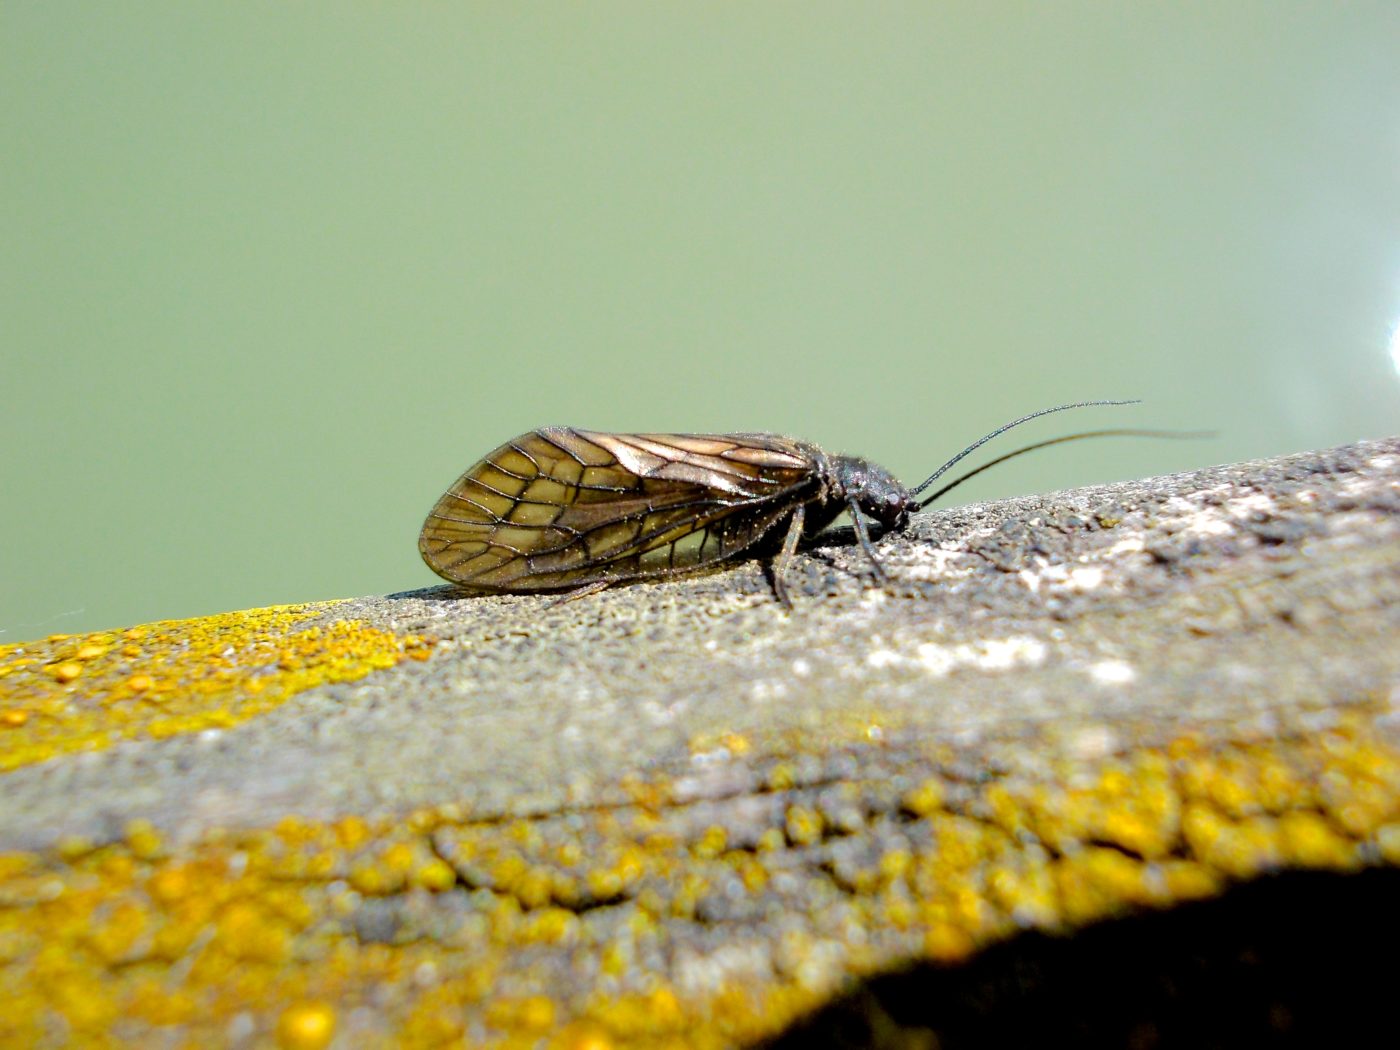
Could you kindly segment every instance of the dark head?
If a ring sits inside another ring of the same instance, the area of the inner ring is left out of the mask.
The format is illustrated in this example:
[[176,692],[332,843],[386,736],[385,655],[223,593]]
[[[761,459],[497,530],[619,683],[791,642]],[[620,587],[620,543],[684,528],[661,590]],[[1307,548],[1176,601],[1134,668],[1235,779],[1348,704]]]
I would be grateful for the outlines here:
[[914,496],[885,468],[858,457],[839,456],[832,459],[839,496],[843,501],[854,501],[862,512],[888,528],[899,529],[904,527],[915,504]]

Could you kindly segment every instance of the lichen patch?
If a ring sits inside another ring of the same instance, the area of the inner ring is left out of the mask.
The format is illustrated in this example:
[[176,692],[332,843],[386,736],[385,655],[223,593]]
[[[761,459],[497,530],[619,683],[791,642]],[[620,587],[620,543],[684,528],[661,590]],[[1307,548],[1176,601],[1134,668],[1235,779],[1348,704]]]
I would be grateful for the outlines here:
[[350,681],[406,660],[427,658],[433,643],[417,635],[404,636],[352,620],[333,619],[334,602],[255,609],[187,620],[162,621],[119,631],[66,635],[0,647],[0,773],[72,752],[100,750],[127,739],[154,739],[226,729],[275,708],[303,690],[329,682]]

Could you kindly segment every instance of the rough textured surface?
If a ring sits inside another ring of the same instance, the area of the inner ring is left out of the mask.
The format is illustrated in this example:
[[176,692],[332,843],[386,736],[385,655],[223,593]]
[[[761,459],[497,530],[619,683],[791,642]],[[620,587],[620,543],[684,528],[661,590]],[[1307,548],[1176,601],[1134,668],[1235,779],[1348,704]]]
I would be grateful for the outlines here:
[[[628,586],[560,605],[545,597],[461,598],[442,588],[298,610],[295,624],[220,650],[196,643],[167,666],[167,706],[201,697],[200,717],[154,729],[129,708],[146,703],[140,637],[122,664],[91,674],[119,637],[59,638],[0,651],[0,851],[0,967],[20,1006],[0,1019],[0,1039],[129,1037],[314,1046],[372,1041],[723,1045],[773,1037],[811,1012],[856,1043],[950,1041],[957,1008],[895,1022],[890,1004],[949,976],[879,977],[909,967],[970,968],[1032,932],[1069,932],[1146,908],[1178,908],[1274,870],[1351,872],[1400,862],[1400,439],[1190,474],[927,514],[878,545],[893,586],[872,590],[858,548],[818,547],[795,565],[796,611],[784,613],[755,562],[680,581]],[[269,650],[279,671],[336,668],[282,684],[269,704],[246,681],[269,674]],[[211,635],[211,620],[158,626],[164,644]],[[222,660],[217,720],[209,722],[209,665]],[[1290,1030],[1287,1009],[1263,1012],[1259,1030]],[[56,733],[67,743],[45,756],[21,749]],[[1123,1031],[1156,1032],[1150,1008]]]

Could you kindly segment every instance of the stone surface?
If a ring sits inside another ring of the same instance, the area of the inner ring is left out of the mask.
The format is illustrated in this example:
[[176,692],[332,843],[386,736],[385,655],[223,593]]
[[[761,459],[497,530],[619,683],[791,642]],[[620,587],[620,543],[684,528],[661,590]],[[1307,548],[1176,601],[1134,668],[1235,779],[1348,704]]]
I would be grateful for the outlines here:
[[[908,966],[962,965],[1028,931],[1067,932],[1140,910],[1179,907],[1276,870],[1356,871],[1400,860],[1400,438],[1181,475],[927,513],[876,545],[891,584],[875,587],[860,549],[840,542],[806,551],[794,566],[795,609],[784,611],[755,561],[688,578],[624,586],[566,603],[539,597],[462,597],[446,587],[339,603],[297,613],[302,649],[323,660],[332,634],[379,655],[397,638],[415,655],[308,680],[247,716],[233,699],[227,724],[110,741],[3,773],[0,849],[14,851],[8,899],[21,905],[11,941],[49,936],[79,886],[92,886],[102,915],[129,904],[155,932],[176,921],[154,886],[175,865],[201,865],[241,891],[254,922],[272,892],[297,888],[274,945],[228,929],[227,915],[213,911],[169,952],[109,957],[86,948],[70,980],[98,990],[137,1038],[162,1022],[168,1031],[238,1044],[332,1013],[339,1039],[533,1041],[544,1036],[582,1047],[660,1042],[716,1046],[767,1038],[867,981]],[[184,966],[195,1011],[158,1023],[130,1006],[142,966],[154,979]],[[85,678],[64,679],[79,639],[24,653],[22,672],[81,705]],[[63,1015],[24,948],[1,955],[41,1028]],[[234,972],[265,975],[243,1012],[219,1013]],[[102,874],[115,858],[143,874],[130,884]],[[906,1030],[938,1034],[936,1016]],[[230,649],[233,676],[250,657]],[[861,1016],[881,1016],[875,991]]]

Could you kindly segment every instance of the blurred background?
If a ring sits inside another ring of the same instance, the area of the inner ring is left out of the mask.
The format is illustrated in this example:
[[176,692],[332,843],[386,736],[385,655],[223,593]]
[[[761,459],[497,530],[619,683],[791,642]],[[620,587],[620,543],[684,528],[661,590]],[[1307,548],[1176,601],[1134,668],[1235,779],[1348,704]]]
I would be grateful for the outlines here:
[[415,552],[419,524],[441,491],[466,467],[509,437],[546,422],[616,430],[778,430],[873,458],[912,483],[981,432],[1030,409],[1088,397],[1145,397],[1143,407],[1088,410],[1035,423],[989,449],[1105,425],[1218,429],[1214,441],[1085,441],[1026,456],[955,493],[955,502],[1166,472],[1400,433],[1400,5],[1011,3],[698,5],[72,4],[49,1],[0,5],[0,643],[249,606],[400,590],[437,583]]

